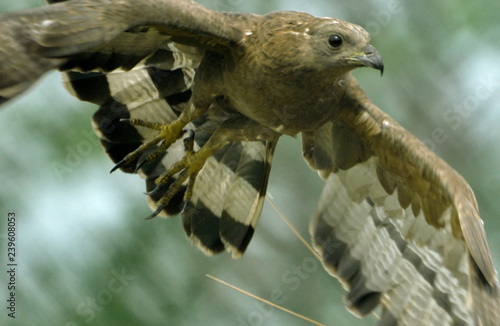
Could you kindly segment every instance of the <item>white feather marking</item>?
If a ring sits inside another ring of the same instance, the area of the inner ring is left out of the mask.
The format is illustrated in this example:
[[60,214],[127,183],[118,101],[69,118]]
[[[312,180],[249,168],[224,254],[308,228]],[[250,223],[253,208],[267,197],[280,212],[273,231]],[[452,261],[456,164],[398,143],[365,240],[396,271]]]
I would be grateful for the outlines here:
[[393,194],[386,196],[384,203],[384,210],[388,217],[397,219],[401,219],[405,217],[405,211],[404,211],[399,203],[398,198],[396,190]]
[[198,67],[200,63],[203,56],[198,48],[179,44],[172,42],[167,45],[168,49],[172,51],[172,56],[173,54],[174,61],[172,69],[173,70],[181,68],[194,68]]
[[196,71],[195,69],[191,68],[184,68],[182,69],[184,77],[184,82],[186,86],[187,89],[190,89],[193,83],[194,78]]
[[238,177],[234,179],[224,204],[224,208],[231,217],[244,224],[248,225],[252,224],[255,227],[256,222],[252,221],[255,212],[257,199],[259,198],[259,192],[251,185],[242,178]]
[[106,76],[112,97],[119,102],[127,105],[130,111],[143,104],[159,98],[159,94],[146,69],[137,69],[121,74],[109,74]]
[[371,187],[376,181],[376,176],[374,176],[369,167],[362,164],[359,164],[345,171],[344,182],[348,194],[350,198],[354,201],[359,203],[365,199],[368,195]]
[[196,203],[199,199],[215,216],[221,216],[223,209],[224,200],[229,190],[229,186],[233,181],[235,177],[234,172],[224,164],[220,164],[215,158],[209,156],[204,166],[197,176],[193,191],[192,203]]
[[260,162],[264,161],[265,151],[265,145],[261,142],[254,142],[246,141],[241,143],[243,147],[243,151],[247,157],[248,156],[251,159],[256,161],[260,161]]
[[46,28],[51,26],[52,25],[56,24],[57,23],[53,20],[44,20],[40,23],[41,27],[42,27]]
[[273,128],[274,130],[280,133],[284,131],[285,130],[285,126],[282,124],[278,126]]

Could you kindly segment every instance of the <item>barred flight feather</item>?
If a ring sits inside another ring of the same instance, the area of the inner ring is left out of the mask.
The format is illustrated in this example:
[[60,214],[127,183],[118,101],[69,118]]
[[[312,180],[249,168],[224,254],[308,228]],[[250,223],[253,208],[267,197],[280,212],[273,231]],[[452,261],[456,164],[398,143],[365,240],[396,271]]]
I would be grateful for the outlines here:
[[[93,117],[94,129],[101,139],[101,143],[114,162],[118,162],[155,134],[151,129],[122,124],[119,119],[138,119],[163,123],[171,122],[179,115],[183,105],[187,105],[195,71],[200,61],[200,53],[196,49],[171,42],[130,70],[116,70],[111,73],[70,71],[64,74],[64,82],[69,91],[80,99],[102,105]],[[184,227],[189,238],[207,253],[212,254],[228,249],[237,258],[244,252],[252,236],[261,213],[273,154],[276,143],[254,142],[232,142],[207,160],[203,169],[199,172],[191,200],[184,202],[185,184],[180,188],[160,215],[168,217],[182,212]],[[167,153],[151,164],[142,167],[138,172],[146,181],[146,192],[156,188],[155,179],[184,157],[183,138],[171,145]],[[201,148],[209,138],[214,127],[205,116],[189,124],[187,128],[195,131],[195,150]],[[157,202],[176,179],[175,177],[155,193],[148,196],[148,203],[154,211],[157,207]],[[132,164],[121,168],[125,172],[133,173],[137,164],[158,147],[153,147]],[[87,62],[87,68],[97,69],[102,62],[94,62],[94,66]]]
[[[94,130],[101,139],[101,143],[114,162],[119,162],[129,153],[155,135],[155,131],[147,128],[133,126],[120,122],[121,119],[135,119],[165,123],[173,121],[188,103],[194,74],[200,60],[200,53],[197,49],[167,41],[163,47],[128,71],[121,69],[108,73],[71,71],[64,73],[64,83],[70,93],[82,100],[89,101],[101,105],[93,119]],[[197,177],[192,198],[184,203],[185,183],[159,215],[166,217],[182,213],[184,227],[189,238],[209,255],[225,250],[231,251],[234,257],[240,257],[251,239],[262,210],[275,142],[232,142],[209,158]],[[183,138],[170,145],[168,152],[149,165],[141,167],[137,173],[146,180],[146,192],[156,188],[155,180],[175,163],[181,160],[185,154]],[[213,119],[203,116],[187,125],[187,129],[195,131],[195,150],[201,149],[215,128]],[[157,209],[157,202],[176,179],[175,175],[165,186],[146,198],[153,211]],[[133,173],[138,163],[158,148],[158,144],[131,164],[121,167],[123,172]],[[92,70],[101,68],[103,61],[95,61],[96,55],[85,60],[86,67]],[[219,116],[216,120],[225,119]]]
[[378,181],[376,172],[377,160],[373,158],[349,170],[329,175],[320,201],[320,205],[310,227],[314,245],[322,255],[326,269],[341,280],[347,290],[346,303],[351,311],[360,316],[368,313],[380,304],[383,310],[381,325],[468,325],[472,323],[466,308],[467,261],[463,243],[426,223],[422,213],[415,217],[410,207],[404,209],[399,205],[396,192],[389,196]]

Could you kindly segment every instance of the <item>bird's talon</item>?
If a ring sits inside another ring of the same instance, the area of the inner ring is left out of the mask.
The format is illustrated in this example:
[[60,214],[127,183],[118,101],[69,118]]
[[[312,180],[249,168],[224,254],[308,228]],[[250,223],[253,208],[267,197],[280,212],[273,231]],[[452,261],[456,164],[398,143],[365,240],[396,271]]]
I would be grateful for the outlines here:
[[163,187],[163,185],[159,184],[161,185],[157,185],[155,188],[148,192],[146,192],[143,194],[150,196],[157,194]]
[[137,173],[141,167],[148,163],[149,159],[148,161],[148,158],[147,158],[143,160],[136,166],[134,173]]
[[165,205],[160,205],[152,214],[145,218],[147,220],[153,219],[155,217],[167,206]]
[[123,159],[114,166],[110,171],[110,173],[112,173],[127,163],[126,159],[125,158]]

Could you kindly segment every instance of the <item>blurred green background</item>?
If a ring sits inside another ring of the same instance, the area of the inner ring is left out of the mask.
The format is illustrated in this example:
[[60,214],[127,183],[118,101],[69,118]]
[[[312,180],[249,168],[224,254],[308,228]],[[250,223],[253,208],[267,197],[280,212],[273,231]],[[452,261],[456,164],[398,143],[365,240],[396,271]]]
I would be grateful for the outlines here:
[[[96,107],[73,99],[61,87],[59,73],[51,73],[21,98],[11,102],[0,111],[0,223],[2,270],[6,268],[6,216],[11,210],[17,213],[17,319],[8,323],[14,325],[309,325],[305,322],[204,277],[208,273],[267,299],[274,293],[283,293],[282,305],[327,325],[372,325],[377,322],[373,316],[359,320],[347,312],[342,303],[343,290],[337,281],[326,273],[267,203],[255,235],[244,257],[234,261],[226,254],[208,258],[186,240],[179,218],[143,220],[151,213],[142,194],[145,187],[139,177],[120,173],[108,174],[112,164],[103,153],[91,131],[90,118]],[[468,180],[476,194],[497,268],[500,264],[500,93],[499,2],[495,0],[465,1],[375,1],[280,1],[206,0],[201,2],[212,9],[260,13],[278,10],[306,11],[318,16],[331,16],[359,24],[372,34],[373,44],[383,56],[386,69],[382,78],[372,69],[358,69],[355,74],[373,101],[433,149]],[[324,183],[302,160],[299,140],[284,136],[277,149],[269,185],[269,194],[302,235],[309,241],[308,226]],[[44,4],[41,0],[17,0],[0,3],[0,12],[23,9]],[[6,273],[2,271],[0,292],[3,299],[0,324],[5,325]],[[309,272],[295,275],[298,266]]]

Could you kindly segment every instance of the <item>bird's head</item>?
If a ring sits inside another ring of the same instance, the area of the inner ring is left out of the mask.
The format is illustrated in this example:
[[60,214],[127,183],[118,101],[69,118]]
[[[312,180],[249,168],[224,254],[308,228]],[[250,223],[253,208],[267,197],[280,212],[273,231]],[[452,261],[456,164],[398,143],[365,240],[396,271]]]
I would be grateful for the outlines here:
[[265,15],[257,29],[256,33],[251,35],[257,42],[255,48],[262,57],[261,63],[268,65],[272,68],[278,67],[283,71],[290,71],[295,74],[300,70],[311,72],[318,75],[330,76],[339,76],[361,66],[374,68],[383,72],[383,63],[382,58],[376,49],[371,44],[371,37],[362,27],[341,20],[330,18],[318,18],[304,12],[283,11],[285,12],[275,12]]
[[370,67],[379,70],[383,73],[384,66],[382,58],[378,51],[371,44],[371,38],[367,31],[357,25],[331,18],[317,18],[316,22],[310,25],[307,31],[308,36],[307,40],[308,45],[309,57],[314,57],[316,64],[325,66],[340,71],[344,70],[349,71],[359,67]]

